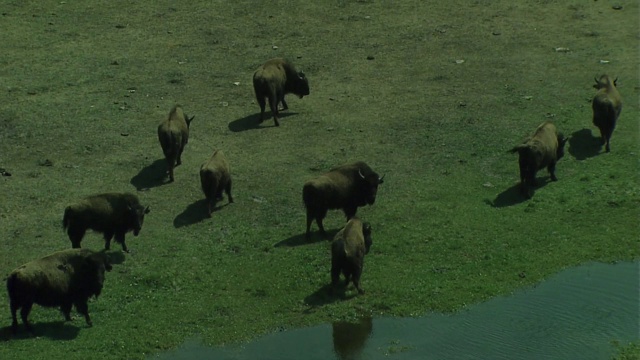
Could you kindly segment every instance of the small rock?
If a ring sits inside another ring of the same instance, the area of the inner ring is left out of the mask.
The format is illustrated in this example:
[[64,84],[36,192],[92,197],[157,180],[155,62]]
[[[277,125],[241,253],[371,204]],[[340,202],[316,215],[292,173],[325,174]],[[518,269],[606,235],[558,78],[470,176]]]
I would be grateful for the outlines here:
[[43,159],[45,160],[40,160],[38,164],[41,166],[53,166],[53,162],[52,161],[48,159]]
[[523,98],[526,100],[531,100],[532,98],[532,96],[524,96]]
[[241,82],[237,81],[233,83],[234,85],[238,86],[241,84],[239,83]]
[[599,63],[602,64],[607,64],[611,62],[607,60],[606,60],[599,60]]
[[5,176],[11,176],[11,173],[10,173],[3,168],[0,168],[0,175]]
[[126,107],[124,106],[120,106],[119,109],[122,110],[126,110]]
[[129,133],[126,133],[122,132],[124,133],[119,134],[124,137],[129,136]]
[[483,184],[483,187],[490,188],[494,187],[494,185],[492,183],[488,182],[487,182]]
[[332,131],[335,129],[333,127],[329,127],[325,129],[328,131]]
[[614,5],[611,7],[615,10],[622,10],[623,8],[624,7],[618,4],[615,5]]
[[517,275],[521,278],[526,278],[526,274],[523,270],[523,272],[521,272]]
[[368,57],[367,55],[367,60],[373,60],[376,58],[373,56],[369,55]]
[[457,64],[461,64],[465,62],[465,60],[461,59],[457,59],[459,60],[455,60],[456,65]]
[[569,48],[563,47],[556,47],[554,50],[557,52],[569,52],[570,50]]
[[223,102],[225,101],[221,102],[221,104],[223,107],[227,107],[229,105],[228,102]]
[[125,26],[120,24],[119,24],[115,26],[116,28],[121,29],[125,28]]
[[277,50],[278,48],[278,46],[274,45],[272,47],[273,50]]
[[336,99],[332,97],[329,97],[329,98],[330,101],[334,101]]
[[494,31],[493,30],[492,35],[497,36],[501,35],[501,32],[499,31]]

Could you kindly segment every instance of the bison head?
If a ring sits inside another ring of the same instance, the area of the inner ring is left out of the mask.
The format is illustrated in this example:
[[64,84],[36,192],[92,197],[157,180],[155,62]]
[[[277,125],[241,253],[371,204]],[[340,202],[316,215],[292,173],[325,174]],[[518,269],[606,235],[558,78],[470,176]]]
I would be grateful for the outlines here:
[[598,78],[594,78],[596,84],[592,86],[596,89],[599,89],[604,88],[608,86],[617,86],[617,79],[619,78],[615,78],[612,83],[610,76],[606,75],[601,75],[599,79]]
[[309,83],[308,85],[308,80],[305,75],[302,71],[301,71],[297,73],[298,77],[293,81],[293,88],[294,88],[292,92],[296,94],[301,98],[305,96],[310,94]]
[[562,134],[563,133],[559,133],[557,136],[557,141],[558,143],[556,151],[556,160],[560,160],[564,155],[564,149],[565,145],[569,138],[565,138]]
[[367,204],[374,205],[377,193],[378,185],[383,183],[384,174],[381,178],[378,174],[372,171],[363,173],[359,168],[358,173],[360,177],[364,182],[365,198]]
[[143,224],[145,215],[150,212],[148,205],[146,208],[138,204],[135,205],[129,205],[128,209],[129,209],[132,222],[133,222],[133,232],[134,236],[138,236],[139,233]]

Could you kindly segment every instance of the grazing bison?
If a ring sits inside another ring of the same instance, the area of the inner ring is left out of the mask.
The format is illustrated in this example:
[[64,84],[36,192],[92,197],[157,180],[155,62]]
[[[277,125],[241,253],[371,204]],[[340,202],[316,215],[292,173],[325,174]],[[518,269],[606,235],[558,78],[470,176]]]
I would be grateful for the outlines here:
[[331,270],[332,284],[335,288],[339,282],[340,273],[344,274],[346,281],[344,286],[348,286],[350,279],[359,293],[363,295],[364,291],[360,286],[360,279],[363,268],[364,257],[369,251],[372,244],[371,233],[371,227],[369,223],[362,223],[358,218],[352,218],[336,235],[332,243],[331,251],[332,255],[332,266]]
[[311,223],[315,219],[321,234],[326,235],[322,222],[329,209],[342,209],[348,220],[355,216],[358,207],[374,204],[376,197],[378,185],[383,183],[383,177],[379,177],[366,163],[360,161],[342,165],[314,179],[307,181],[303,187],[303,199],[306,209],[307,218],[306,237],[309,238]]
[[87,301],[92,296],[98,297],[101,293],[105,277],[105,271],[110,271],[112,267],[108,258],[104,252],[96,252],[86,249],[70,249],[54,253],[45,257],[27,263],[12,271],[6,280],[12,318],[12,332],[17,332],[18,324],[16,312],[21,309],[20,314],[24,325],[32,333],[32,328],[28,321],[29,314],[34,303],[47,307],[60,307],[66,321],[72,320],[70,313],[72,306],[75,305],[77,311],[84,315],[87,325],[92,326],[92,322],[89,315]]
[[264,122],[265,104],[266,106],[265,98],[268,98],[275,125],[279,127],[278,116],[278,104],[282,102],[283,110],[289,109],[285,99],[285,94],[292,93],[297,95],[301,98],[306,95],[310,95],[308,81],[303,72],[297,72],[294,66],[287,60],[280,58],[275,58],[268,61],[257,69],[253,77],[253,84],[256,97],[261,110],[260,119],[260,123]]
[[564,146],[568,139],[561,134],[557,132],[556,128],[551,122],[547,121],[539,126],[531,137],[526,141],[510,150],[511,153],[519,152],[519,163],[521,186],[521,190],[524,196],[528,198],[532,198],[536,181],[536,172],[542,168],[547,167],[552,181],[558,181],[555,172],[556,162],[564,156]]
[[610,139],[621,111],[622,107],[622,99],[616,87],[617,78],[613,81],[606,75],[602,75],[599,79],[595,79],[596,83],[594,86],[598,90],[592,101],[593,119],[593,124],[599,128],[602,142],[605,146],[606,152],[610,152]]
[[87,229],[91,229],[104,234],[105,244],[105,249],[109,251],[111,239],[115,236],[115,241],[121,244],[123,251],[128,252],[125,240],[125,233],[133,231],[134,236],[138,236],[143,224],[145,214],[149,213],[149,207],[142,207],[136,195],[129,193],[106,193],[87,197],[78,202],[67,207],[64,212],[63,225],[71,241],[73,248],[80,248],[80,243]]
[[208,215],[210,216],[218,200],[222,200],[222,195],[223,189],[226,193],[230,204],[233,203],[233,198],[231,192],[232,183],[230,173],[230,168],[224,153],[220,150],[216,150],[210,158],[210,159],[203,163],[200,169],[200,177],[202,190],[207,200],[208,210]]
[[174,181],[174,167],[181,164],[181,155],[185,146],[188,142],[190,124],[194,117],[189,118],[183,111],[180,105],[176,105],[171,110],[167,119],[162,122],[158,127],[158,136],[168,167],[169,178],[170,183]]

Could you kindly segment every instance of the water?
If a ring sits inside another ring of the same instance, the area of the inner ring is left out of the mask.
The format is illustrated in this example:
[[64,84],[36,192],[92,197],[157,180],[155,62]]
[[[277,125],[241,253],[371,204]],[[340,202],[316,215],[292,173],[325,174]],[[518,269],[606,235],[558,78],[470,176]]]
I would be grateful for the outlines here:
[[196,343],[186,343],[182,348],[155,357],[159,359],[284,360],[320,359],[324,360],[431,359],[529,359],[533,360],[552,359],[610,359],[613,352],[611,341],[616,340],[624,343],[640,339],[640,321],[639,262],[615,264],[590,264],[566,270],[533,288],[516,292],[513,296],[495,298],[453,315],[434,314],[419,318],[398,318],[362,319],[356,324],[338,323],[282,332],[265,336],[245,345],[218,349],[204,347]]

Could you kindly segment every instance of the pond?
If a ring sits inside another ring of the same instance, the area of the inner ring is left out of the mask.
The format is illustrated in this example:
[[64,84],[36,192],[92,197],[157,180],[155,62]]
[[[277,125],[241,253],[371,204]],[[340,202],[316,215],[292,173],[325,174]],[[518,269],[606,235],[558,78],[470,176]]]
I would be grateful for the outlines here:
[[354,324],[337,323],[270,334],[247,344],[221,348],[209,348],[190,341],[178,349],[153,357],[157,359],[216,359],[220,360],[271,359],[285,360],[318,359],[326,360],[425,359],[609,359],[613,354],[612,341],[629,342],[640,338],[639,262],[631,263],[608,264],[594,263],[565,270],[534,287],[516,292],[510,296],[500,297],[475,305],[455,314],[433,314],[418,318],[365,318]]

